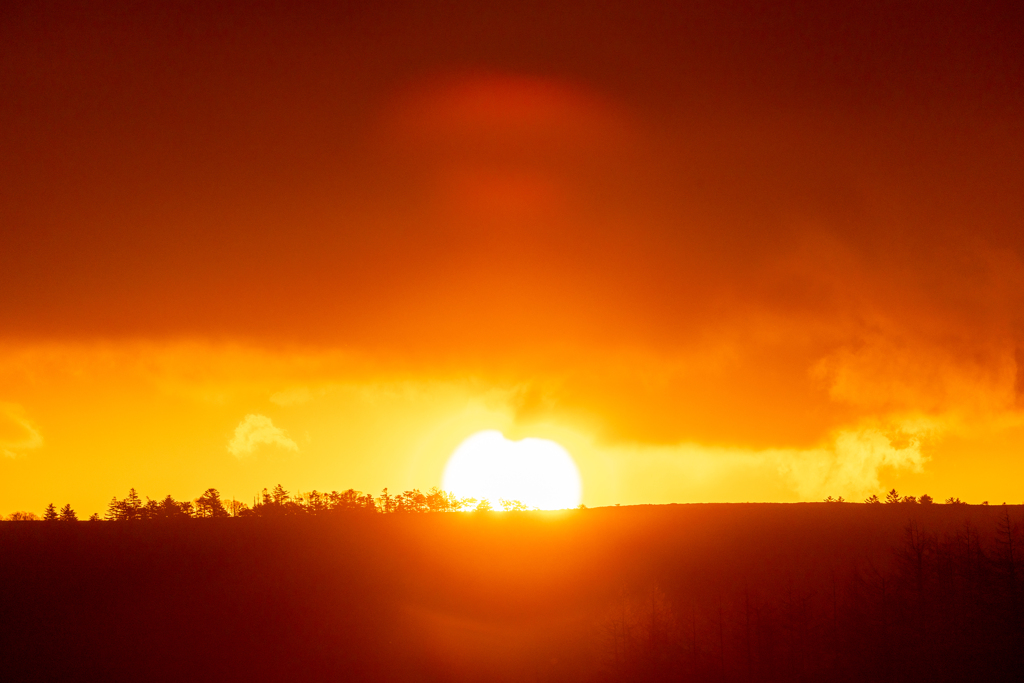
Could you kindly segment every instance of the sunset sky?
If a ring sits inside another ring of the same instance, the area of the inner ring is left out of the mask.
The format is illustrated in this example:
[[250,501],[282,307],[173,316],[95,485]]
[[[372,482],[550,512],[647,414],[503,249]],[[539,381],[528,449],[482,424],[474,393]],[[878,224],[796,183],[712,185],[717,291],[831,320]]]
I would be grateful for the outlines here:
[[888,489],[998,503],[1024,499],[1024,3],[636,2],[577,3],[11,2],[0,5],[0,514],[69,502],[85,516],[135,486],[143,495],[193,498],[211,486],[242,501],[279,482],[289,491],[355,488],[368,492],[439,486],[446,461],[462,440],[480,430],[556,440],[576,459],[586,504],[855,499]]

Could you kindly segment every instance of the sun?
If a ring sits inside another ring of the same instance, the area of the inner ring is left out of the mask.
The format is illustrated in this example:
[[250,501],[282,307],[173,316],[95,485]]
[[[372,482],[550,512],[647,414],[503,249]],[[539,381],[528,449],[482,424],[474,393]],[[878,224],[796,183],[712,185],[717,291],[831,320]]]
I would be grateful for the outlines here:
[[498,431],[490,430],[476,433],[463,441],[454,451],[447,464],[443,477],[442,488],[458,496],[489,500],[496,508],[500,499],[519,501],[529,507],[549,510],[577,507],[581,501],[582,485],[578,469],[570,454],[558,444],[550,440],[531,438],[514,441],[507,439]]

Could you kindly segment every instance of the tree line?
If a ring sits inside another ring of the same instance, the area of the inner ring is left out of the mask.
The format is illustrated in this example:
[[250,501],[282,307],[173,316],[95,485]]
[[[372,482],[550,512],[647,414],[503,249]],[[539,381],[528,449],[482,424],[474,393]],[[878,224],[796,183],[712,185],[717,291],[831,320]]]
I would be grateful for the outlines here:
[[[897,490],[894,488],[884,494],[884,502],[877,494],[873,494],[863,501],[866,504],[901,504],[920,504],[929,505],[935,502],[933,498],[927,494],[923,494],[919,497],[912,495],[900,495]],[[847,502],[842,496],[834,497],[830,495],[824,499],[824,502],[831,503],[842,503]],[[945,504],[962,505],[967,504],[958,497],[950,497],[945,500]],[[989,505],[989,501],[983,501],[981,505]]]
[[[293,516],[298,515],[314,516],[347,512],[394,513],[419,513],[469,511],[525,511],[531,509],[520,501],[512,499],[498,499],[496,508],[488,499],[460,498],[435,486],[425,493],[414,489],[391,495],[386,487],[378,497],[352,489],[342,491],[297,493],[292,495],[279,484],[270,490],[264,489],[254,498],[251,505],[234,499],[224,500],[217,489],[209,488],[196,499],[180,501],[168,495],[158,501],[148,498],[144,502],[133,487],[123,499],[113,497],[104,515],[94,513],[88,517],[89,521],[130,521],[162,519]],[[68,503],[59,509],[52,503],[45,508],[42,516],[26,511],[13,512],[1,521],[78,521],[79,517]],[[864,504],[934,504],[931,495],[900,495],[894,487],[881,498],[874,494],[864,500]],[[845,503],[843,496],[824,498],[826,503]],[[955,505],[966,505],[957,497],[949,497],[943,502]]]
[[[386,487],[378,497],[355,490],[323,492],[290,493],[279,484],[270,490],[264,489],[254,497],[251,505],[234,499],[225,500],[217,489],[211,487],[193,500],[176,500],[169,494],[157,501],[148,497],[144,501],[133,487],[123,499],[112,498],[103,516],[96,512],[88,517],[88,521],[126,521],[247,517],[320,516],[353,513],[385,514],[454,512],[461,511],[490,511],[496,509],[489,500],[458,496],[435,487],[426,492],[414,489],[391,495]],[[59,509],[51,502],[40,517],[32,512],[13,512],[6,521],[28,521],[67,522],[80,520],[77,514],[68,503]],[[498,499],[497,509],[504,511],[523,511],[531,509],[519,500]]]

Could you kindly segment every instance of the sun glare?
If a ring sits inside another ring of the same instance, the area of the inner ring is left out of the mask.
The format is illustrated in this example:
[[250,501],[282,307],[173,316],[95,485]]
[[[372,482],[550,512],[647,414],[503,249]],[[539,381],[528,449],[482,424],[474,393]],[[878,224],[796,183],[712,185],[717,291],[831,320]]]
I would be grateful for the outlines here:
[[570,454],[558,444],[550,440],[531,438],[514,441],[507,439],[498,431],[490,430],[476,433],[462,442],[450,457],[443,476],[443,488],[460,497],[486,499],[497,508],[500,500],[517,500],[530,508],[549,509],[564,509],[578,506],[581,501],[582,486],[578,469]]

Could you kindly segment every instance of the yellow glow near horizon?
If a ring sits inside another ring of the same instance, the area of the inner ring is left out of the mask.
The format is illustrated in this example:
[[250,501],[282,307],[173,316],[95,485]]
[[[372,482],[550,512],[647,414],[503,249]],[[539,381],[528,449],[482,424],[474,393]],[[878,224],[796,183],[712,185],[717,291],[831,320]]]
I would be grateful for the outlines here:
[[497,508],[500,499],[520,501],[531,508],[548,509],[560,509],[576,507],[581,503],[582,485],[578,469],[570,454],[558,444],[546,439],[528,438],[517,441],[508,440],[499,431],[489,430],[476,433],[462,442],[449,459],[443,477],[443,488],[460,497],[469,497],[488,500]]

